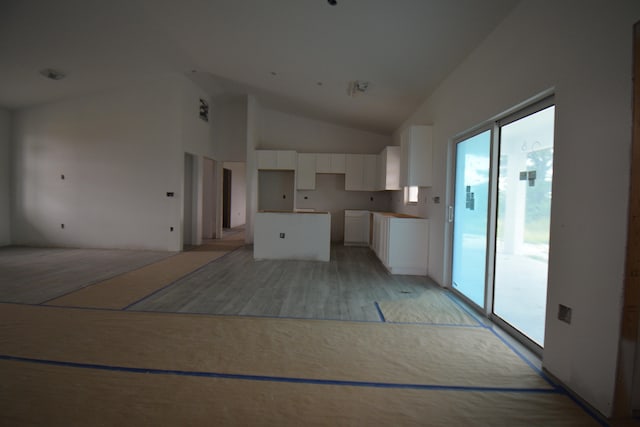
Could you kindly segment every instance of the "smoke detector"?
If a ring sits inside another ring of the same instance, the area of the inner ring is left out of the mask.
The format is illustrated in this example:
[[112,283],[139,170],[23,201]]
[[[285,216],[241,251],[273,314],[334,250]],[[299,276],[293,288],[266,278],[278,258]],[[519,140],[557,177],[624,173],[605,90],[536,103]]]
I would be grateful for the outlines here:
[[369,81],[355,80],[354,81],[350,81],[348,84],[347,92],[349,96],[354,97],[360,93],[363,93],[367,91],[369,87]]

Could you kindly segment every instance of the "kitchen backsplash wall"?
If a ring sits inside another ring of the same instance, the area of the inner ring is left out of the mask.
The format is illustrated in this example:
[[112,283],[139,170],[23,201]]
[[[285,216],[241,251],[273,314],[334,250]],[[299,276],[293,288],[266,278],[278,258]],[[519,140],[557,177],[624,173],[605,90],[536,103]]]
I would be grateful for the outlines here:
[[387,191],[368,192],[364,191],[345,191],[345,174],[316,174],[316,190],[297,190],[296,209],[306,209],[310,208],[319,211],[329,211],[331,215],[331,242],[338,242],[344,239],[344,209],[359,209],[381,211],[389,211],[391,207],[391,192]]

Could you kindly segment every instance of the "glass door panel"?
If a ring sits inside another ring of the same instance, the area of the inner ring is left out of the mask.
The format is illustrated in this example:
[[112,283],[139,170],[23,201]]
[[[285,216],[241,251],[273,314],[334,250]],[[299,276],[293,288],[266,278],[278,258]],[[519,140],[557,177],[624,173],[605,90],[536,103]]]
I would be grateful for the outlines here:
[[456,144],[456,165],[453,240],[452,278],[454,288],[460,292],[480,307],[485,307],[486,256],[487,246],[487,227],[490,169],[491,130],[481,133]]
[[498,180],[498,196],[493,313],[542,347],[544,343],[544,335],[546,304],[551,194],[553,167],[554,115],[556,107],[552,106],[500,127],[500,162]]

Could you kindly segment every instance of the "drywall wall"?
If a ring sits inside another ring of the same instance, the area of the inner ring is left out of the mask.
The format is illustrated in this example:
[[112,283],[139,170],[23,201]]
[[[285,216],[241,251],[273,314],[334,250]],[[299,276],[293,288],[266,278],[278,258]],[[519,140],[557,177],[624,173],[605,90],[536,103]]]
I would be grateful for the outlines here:
[[10,180],[10,122],[11,116],[10,111],[0,108],[0,246],[5,246],[11,244],[10,193],[11,189]]
[[[429,199],[429,217],[432,222],[429,261],[429,272],[438,283],[449,285],[448,244],[449,225],[444,217],[452,196],[447,168],[454,137],[549,89],[555,92],[556,115],[553,195],[544,366],[606,416],[611,414],[615,380],[620,321],[628,192],[631,115],[632,26],[640,17],[640,2],[630,0],[613,2],[595,1],[554,1],[524,0],[493,32],[437,89],[404,124],[434,124],[434,184],[430,192],[448,202],[436,205]],[[573,308],[572,325],[558,321],[556,317],[559,302]]]
[[344,210],[355,209],[382,211],[388,211],[390,207],[390,192],[386,191],[377,192],[355,191],[345,191],[345,174],[316,174],[316,190],[297,190],[297,208],[312,209],[319,211],[327,211],[331,213],[331,242],[339,242],[344,240]]
[[294,171],[284,170],[258,170],[258,210],[293,211],[294,207],[295,179],[295,175]]
[[246,160],[246,198],[247,196],[246,209],[245,243],[253,243],[253,220],[258,207],[258,194],[257,192],[258,184],[257,161],[255,151],[258,146],[259,136],[259,122],[262,111],[260,106],[254,97],[249,96],[247,100],[247,122],[246,127],[247,131],[246,142],[247,151]]
[[230,99],[216,100],[213,109],[213,128],[215,144],[215,158],[224,161],[244,162],[246,160],[247,148],[247,129],[248,99],[245,95],[240,97],[233,97]]
[[232,175],[231,192],[231,210],[230,225],[232,228],[244,225],[246,221],[246,162],[224,162],[224,168],[231,170]]
[[214,160],[207,158],[203,158],[203,198],[202,231],[202,239],[213,239],[216,235],[217,211],[217,196],[216,173],[216,163]]
[[315,152],[334,153],[363,153],[376,154],[383,150],[385,146],[391,145],[391,136],[379,134],[336,125],[320,121],[263,108],[260,118],[260,132],[259,149],[285,149],[311,153]]
[[[15,123],[13,159],[14,169],[14,197],[12,207],[16,243],[32,245],[179,250],[181,245],[181,228],[183,162],[181,101],[184,88],[181,76],[164,75],[150,77],[129,87],[27,109],[15,113]],[[175,197],[168,197],[166,192],[173,192]]]

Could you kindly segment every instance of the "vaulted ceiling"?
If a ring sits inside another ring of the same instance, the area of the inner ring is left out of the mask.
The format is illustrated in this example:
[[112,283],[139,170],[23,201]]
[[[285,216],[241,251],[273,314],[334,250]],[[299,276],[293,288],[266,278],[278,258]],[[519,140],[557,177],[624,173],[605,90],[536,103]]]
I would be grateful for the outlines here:
[[[518,0],[337,0],[334,6],[325,0],[4,0],[0,4],[0,106],[16,109],[123,85],[154,73],[165,72],[183,73],[215,97],[251,93],[266,107],[381,133],[389,133],[396,129],[434,89],[496,26],[513,8]],[[43,78],[38,71],[48,67],[64,71],[68,76],[59,82]],[[356,80],[368,83],[368,90],[349,96],[349,83]]]

